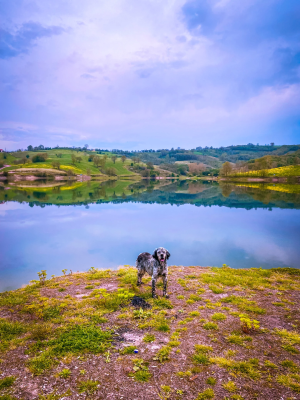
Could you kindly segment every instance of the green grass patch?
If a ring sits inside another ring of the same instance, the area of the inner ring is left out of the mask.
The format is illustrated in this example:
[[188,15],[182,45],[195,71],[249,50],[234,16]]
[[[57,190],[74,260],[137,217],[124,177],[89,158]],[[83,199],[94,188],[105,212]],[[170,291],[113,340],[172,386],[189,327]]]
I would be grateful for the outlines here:
[[6,377],[2,379],[0,379],[0,390],[1,390],[11,387],[14,383],[16,379],[17,378],[13,376],[9,376],[7,377]]
[[261,376],[259,370],[259,363],[257,359],[251,359],[247,361],[237,361],[220,357],[215,357],[217,358],[210,358],[211,362],[216,364],[223,368],[225,368],[230,371],[234,372],[235,374],[244,376],[254,380],[258,380]]
[[207,322],[203,324],[203,328],[207,330],[217,330],[219,329],[217,324],[212,322]]
[[255,301],[251,301],[243,297],[239,296],[232,295],[222,299],[223,304],[224,303],[230,303],[235,305],[240,309],[245,311],[252,312],[258,314],[265,314],[266,310],[262,308],[258,307]]
[[196,399],[194,400],[207,400],[214,399],[214,393],[213,389],[209,388],[203,391],[204,392],[199,393]]
[[227,319],[226,315],[222,313],[214,313],[212,316],[212,320],[217,321],[223,321]]
[[83,381],[79,381],[77,385],[78,392],[81,393],[87,393],[88,395],[92,394],[96,391],[99,386],[99,381],[95,380],[87,380]]
[[120,351],[120,354],[134,354],[134,350],[136,349],[136,346],[127,346],[125,347],[124,348],[124,349]]
[[281,375],[277,376],[276,381],[280,384],[284,386],[289,388],[298,393],[300,393],[300,375],[296,374],[289,374],[287,375]]
[[151,343],[151,342],[155,341],[155,336],[152,334],[146,334],[143,339],[143,341],[147,343]]

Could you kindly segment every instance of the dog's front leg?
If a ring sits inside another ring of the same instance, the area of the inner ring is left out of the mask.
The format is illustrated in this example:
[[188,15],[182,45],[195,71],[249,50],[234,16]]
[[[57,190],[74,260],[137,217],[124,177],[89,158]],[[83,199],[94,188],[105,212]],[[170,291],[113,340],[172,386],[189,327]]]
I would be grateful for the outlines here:
[[162,277],[163,281],[163,296],[166,296],[164,297],[169,298],[169,297],[167,293],[167,282],[168,280],[167,275],[163,275]]
[[152,298],[156,298],[157,297],[156,292],[156,287],[157,275],[154,275],[153,273],[152,280]]

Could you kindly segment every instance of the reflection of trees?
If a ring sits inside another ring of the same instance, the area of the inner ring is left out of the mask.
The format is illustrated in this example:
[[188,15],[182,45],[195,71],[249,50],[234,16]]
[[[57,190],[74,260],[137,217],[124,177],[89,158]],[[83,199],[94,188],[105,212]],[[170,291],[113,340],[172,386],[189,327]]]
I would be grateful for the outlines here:
[[60,186],[55,186],[57,187],[53,187],[52,192],[54,194],[59,194],[61,190]]
[[41,200],[48,200],[48,198],[49,198],[45,192],[32,191],[34,192],[32,193],[34,198]]
[[231,193],[234,187],[233,185],[229,184],[228,184],[224,183],[226,184],[221,184],[221,188],[222,194],[224,197],[229,197],[229,196]]

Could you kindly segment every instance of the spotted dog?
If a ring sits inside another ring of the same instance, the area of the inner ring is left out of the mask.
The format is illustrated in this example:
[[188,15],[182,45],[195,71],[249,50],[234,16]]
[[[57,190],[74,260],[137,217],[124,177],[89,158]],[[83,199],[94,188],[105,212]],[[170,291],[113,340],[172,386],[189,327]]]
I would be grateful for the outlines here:
[[154,251],[153,255],[146,252],[139,254],[136,262],[136,266],[138,271],[138,279],[137,284],[140,285],[142,284],[142,279],[143,275],[147,272],[152,278],[152,296],[153,298],[157,297],[155,291],[156,293],[156,284],[158,277],[162,276],[163,282],[163,296],[168,298],[167,291],[167,284],[168,270],[167,261],[170,257],[170,253],[163,247],[159,247]]

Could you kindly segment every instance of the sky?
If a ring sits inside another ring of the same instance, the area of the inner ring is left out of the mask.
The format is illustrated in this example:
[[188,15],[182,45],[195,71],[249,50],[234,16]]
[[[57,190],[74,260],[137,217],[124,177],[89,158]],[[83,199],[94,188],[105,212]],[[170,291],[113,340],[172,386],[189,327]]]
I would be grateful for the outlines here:
[[45,146],[82,146],[88,143],[90,148],[155,149],[176,147],[191,148],[198,146],[221,146],[249,143],[300,144],[300,0],[143,0],[139,2],[132,0],[58,0],[16,0],[12,1],[0,0],[0,147],[10,150],[43,144]]

